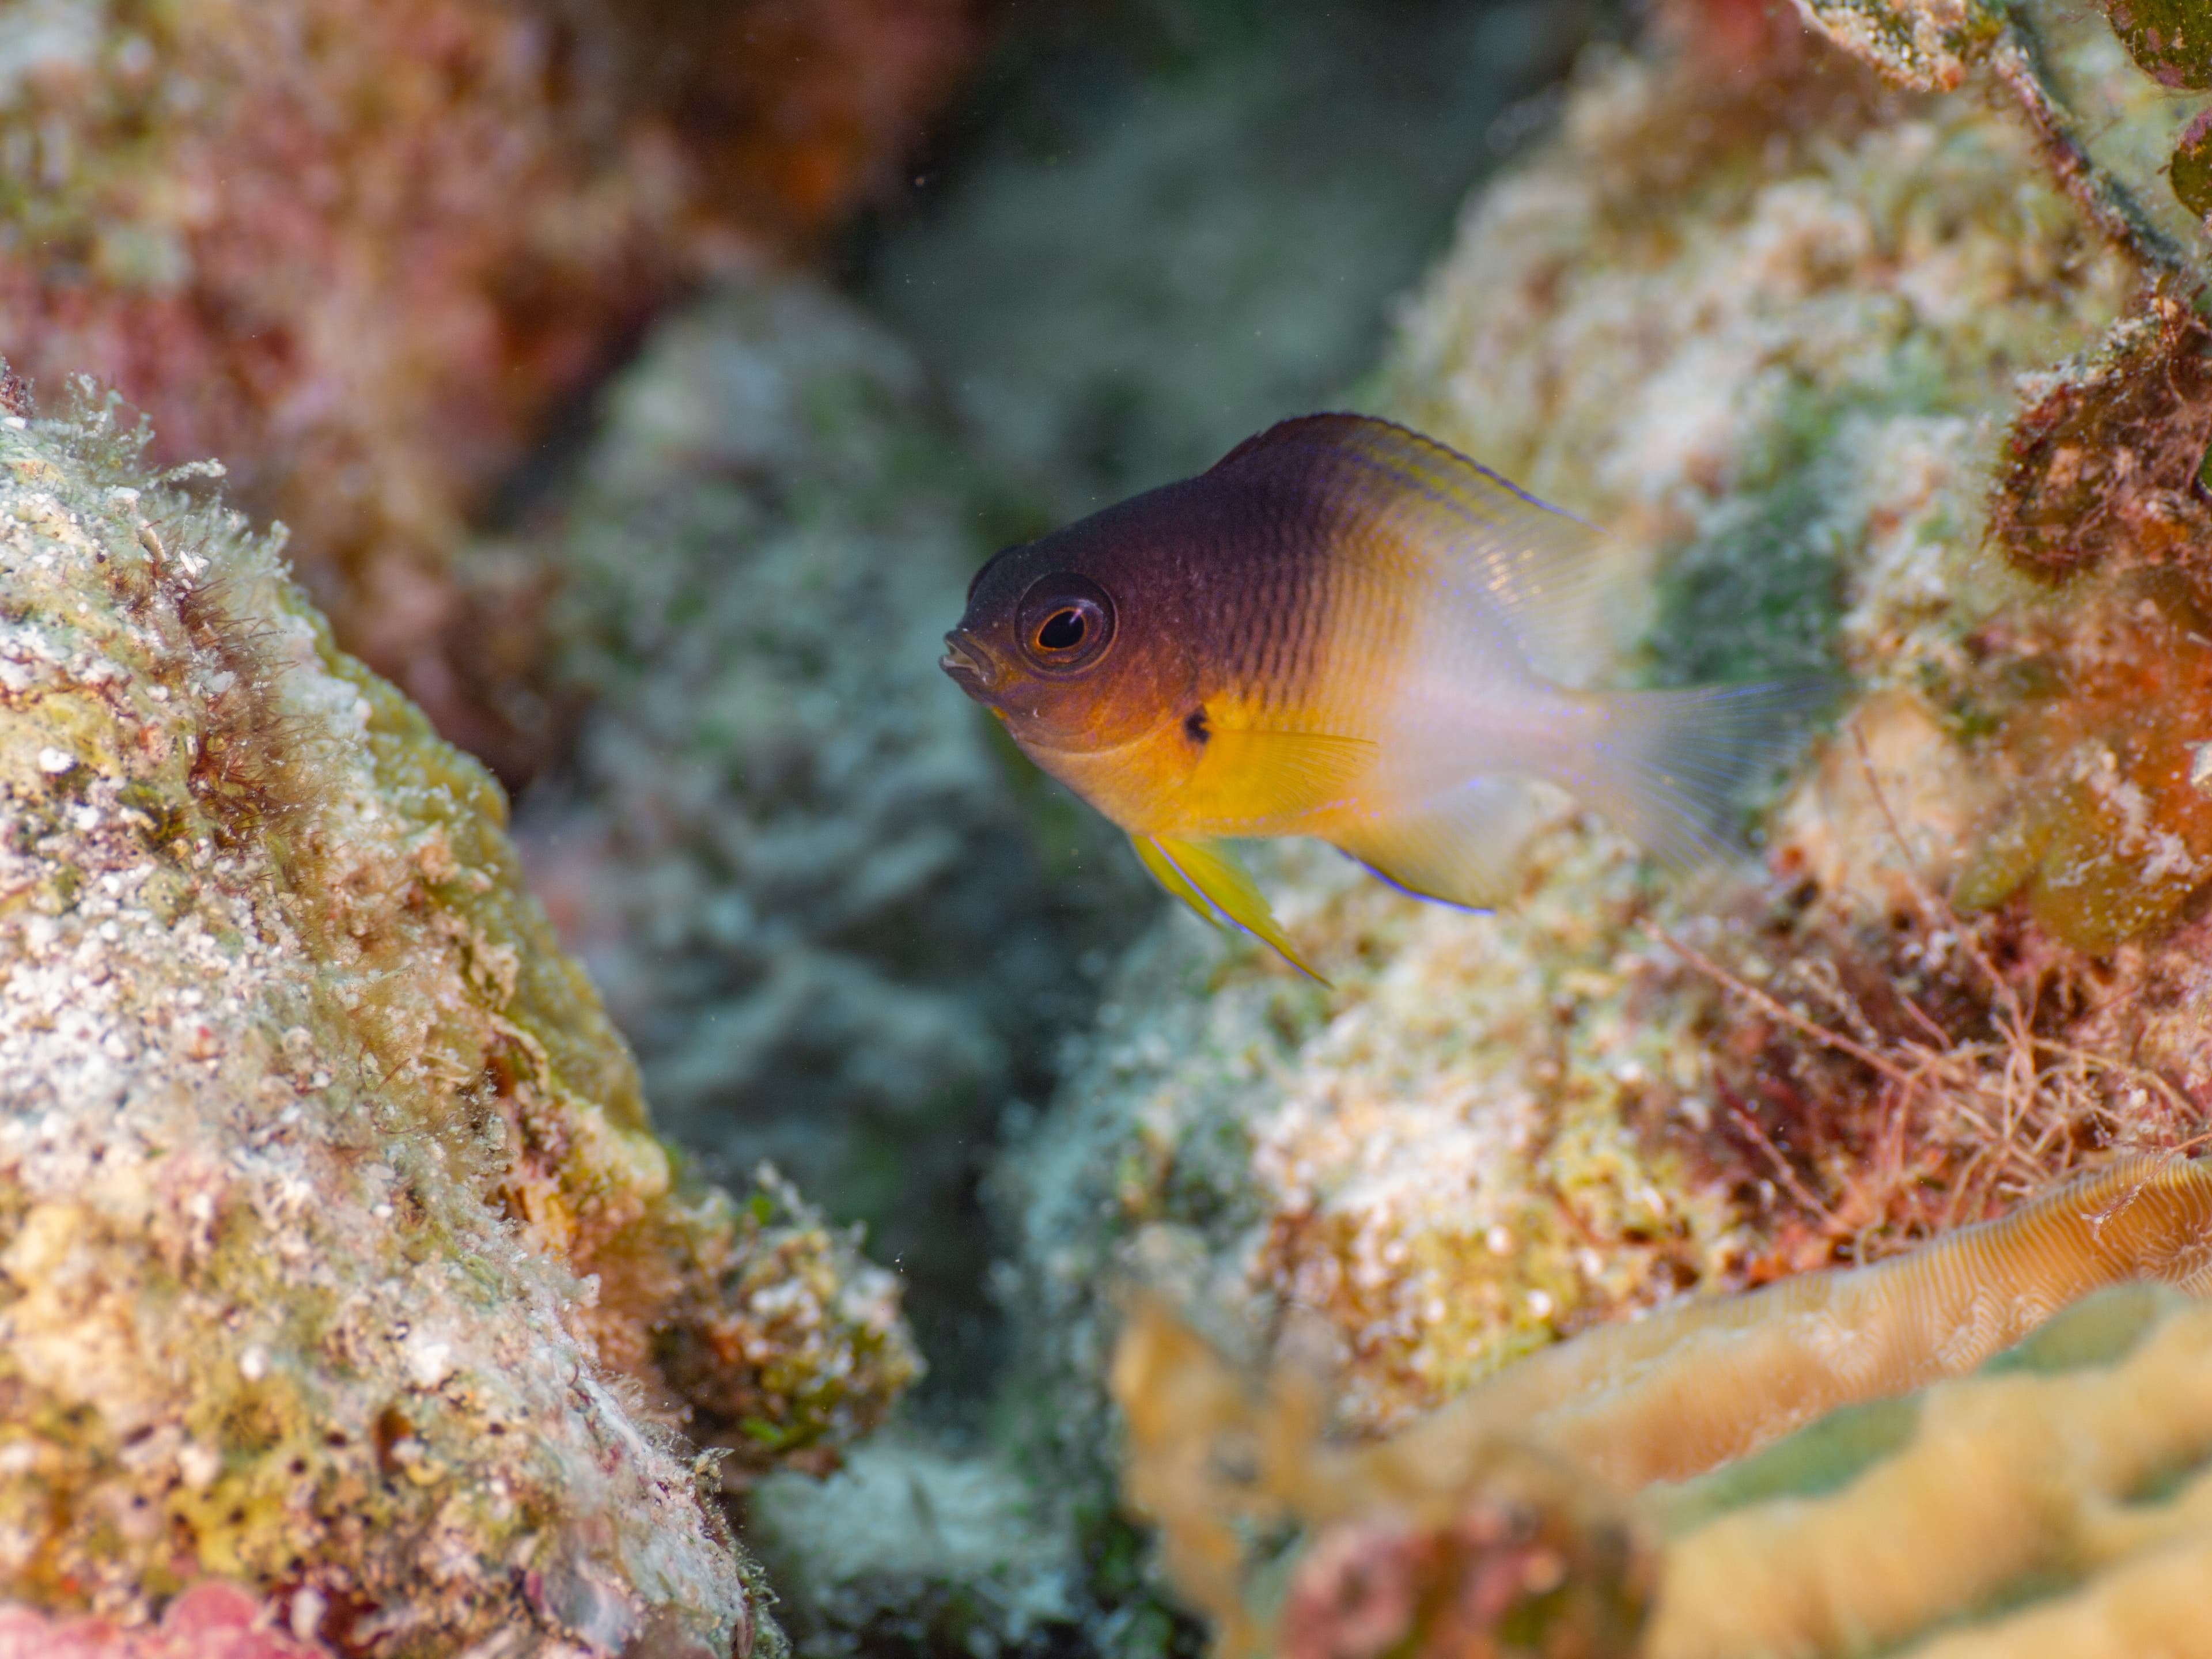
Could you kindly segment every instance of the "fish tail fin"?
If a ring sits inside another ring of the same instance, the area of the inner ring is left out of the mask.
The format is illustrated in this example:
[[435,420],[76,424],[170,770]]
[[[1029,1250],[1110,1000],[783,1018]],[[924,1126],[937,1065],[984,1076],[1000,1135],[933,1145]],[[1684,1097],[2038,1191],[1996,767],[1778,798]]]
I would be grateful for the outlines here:
[[1562,769],[1559,779],[1664,865],[1683,870],[1741,849],[1738,820],[1748,794],[1804,733],[1811,716],[1833,700],[1838,685],[1829,678],[1813,678],[1765,684],[1599,695],[1590,701],[1601,717],[1596,732]]
[[1133,844],[1145,866],[1159,884],[1208,921],[1218,927],[1237,927],[1260,938],[1301,972],[1325,985],[1328,982],[1299,958],[1252,878],[1231,853],[1218,843],[1132,835]]

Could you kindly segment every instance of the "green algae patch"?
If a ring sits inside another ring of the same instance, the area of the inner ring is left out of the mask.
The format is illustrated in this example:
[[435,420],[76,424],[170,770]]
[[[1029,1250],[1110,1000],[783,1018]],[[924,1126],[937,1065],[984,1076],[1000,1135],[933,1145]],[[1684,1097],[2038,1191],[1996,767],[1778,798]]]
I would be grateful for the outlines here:
[[2212,217],[2212,111],[2194,118],[2177,140],[2169,167],[2169,179],[2174,194],[2185,208],[2201,221]]
[[[356,1654],[442,1654],[483,1639],[559,1638],[606,1650],[647,1630],[724,1651],[778,1640],[675,1425],[712,1439],[720,1401],[743,1393],[775,1436],[753,1459],[823,1458],[872,1423],[916,1368],[890,1279],[782,1188],[763,1212],[687,1182],[651,1128],[630,1055],[522,882],[498,786],[394,690],[343,654],[278,564],[279,546],[195,483],[143,476],[140,446],[87,391],[70,413],[0,423],[0,1383],[12,1453],[0,1471],[0,1580],[34,1605],[143,1619],[187,1580],[215,1574],[291,1598],[280,1611]],[[748,1339],[678,1369],[659,1358],[685,1333],[746,1322]]]
[[[1725,521],[1706,526],[1696,539],[1661,556],[1653,623],[1644,641],[1656,680],[1675,685],[1735,683],[1833,672],[1844,596],[1841,547],[1820,510],[1834,483],[1799,459],[1778,465],[1768,489],[1747,491]],[[1808,434],[1808,449],[1818,449],[1818,440]]]

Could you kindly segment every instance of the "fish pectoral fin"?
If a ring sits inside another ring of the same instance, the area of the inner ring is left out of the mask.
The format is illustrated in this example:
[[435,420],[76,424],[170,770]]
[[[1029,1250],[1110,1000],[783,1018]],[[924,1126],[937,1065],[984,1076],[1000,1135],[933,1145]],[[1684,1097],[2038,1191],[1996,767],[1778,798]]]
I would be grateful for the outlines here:
[[1141,861],[1159,884],[1215,926],[1238,926],[1263,940],[1293,966],[1323,984],[1328,983],[1297,956],[1250,875],[1230,853],[1216,843],[1137,836],[1131,838]]
[[1332,835],[1332,843],[1388,882],[1412,895],[1468,908],[1492,909],[1512,896],[1519,884],[1518,854],[1524,842],[1551,810],[1541,795],[1529,785],[1515,779],[1478,779],[1409,807],[1376,814]]
[[1212,732],[1208,744],[1233,751],[1239,763],[1251,763],[1288,773],[1309,787],[1322,789],[1349,788],[1378,756],[1380,745],[1373,740],[1328,732],[1267,726],[1223,726]]
[[1371,740],[1322,732],[1224,724],[1209,732],[1204,760],[1194,771],[1188,787],[1221,797],[1223,810],[1240,821],[1256,824],[1286,820],[1342,804],[1352,797],[1375,764],[1380,746]]

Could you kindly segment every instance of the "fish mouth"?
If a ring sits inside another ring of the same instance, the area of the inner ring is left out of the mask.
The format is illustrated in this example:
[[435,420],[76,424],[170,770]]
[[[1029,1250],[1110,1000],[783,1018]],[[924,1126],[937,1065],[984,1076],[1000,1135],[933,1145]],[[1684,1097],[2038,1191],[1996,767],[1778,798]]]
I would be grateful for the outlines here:
[[945,635],[945,653],[940,657],[939,667],[970,696],[986,702],[1004,676],[988,652],[971,637],[957,630]]

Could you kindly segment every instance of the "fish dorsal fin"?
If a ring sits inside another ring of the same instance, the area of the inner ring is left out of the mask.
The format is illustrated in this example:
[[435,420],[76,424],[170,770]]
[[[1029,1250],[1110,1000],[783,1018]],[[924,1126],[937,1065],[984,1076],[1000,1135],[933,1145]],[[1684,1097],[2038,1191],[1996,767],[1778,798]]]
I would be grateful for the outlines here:
[[[1443,592],[1480,605],[1502,622],[1528,661],[1548,678],[1575,684],[1603,653],[1605,641],[1599,613],[1606,584],[1602,532],[1539,500],[1456,451],[1407,428],[1370,416],[1331,412],[1286,420],[1236,447],[1212,471],[1221,472],[1281,466],[1332,471],[1367,509],[1414,532],[1395,539]],[[1357,542],[1346,542],[1346,553],[1356,556]]]
[[1343,423],[1359,422],[1368,418],[1344,413],[1325,412],[1285,419],[1237,443],[1208,471],[1224,472],[1252,455],[1273,450],[1328,445],[1331,429]]
[[1522,779],[1480,778],[1407,809],[1374,815],[1331,836],[1332,842],[1379,877],[1413,896],[1479,910],[1494,908],[1513,896],[1521,882],[1519,855],[1530,834],[1558,809],[1559,796]]
[[1231,854],[1217,843],[1137,836],[1131,840],[1144,866],[1163,886],[1215,926],[1236,925],[1257,936],[1301,971],[1325,984],[1321,976],[1298,957],[1251,877]]

